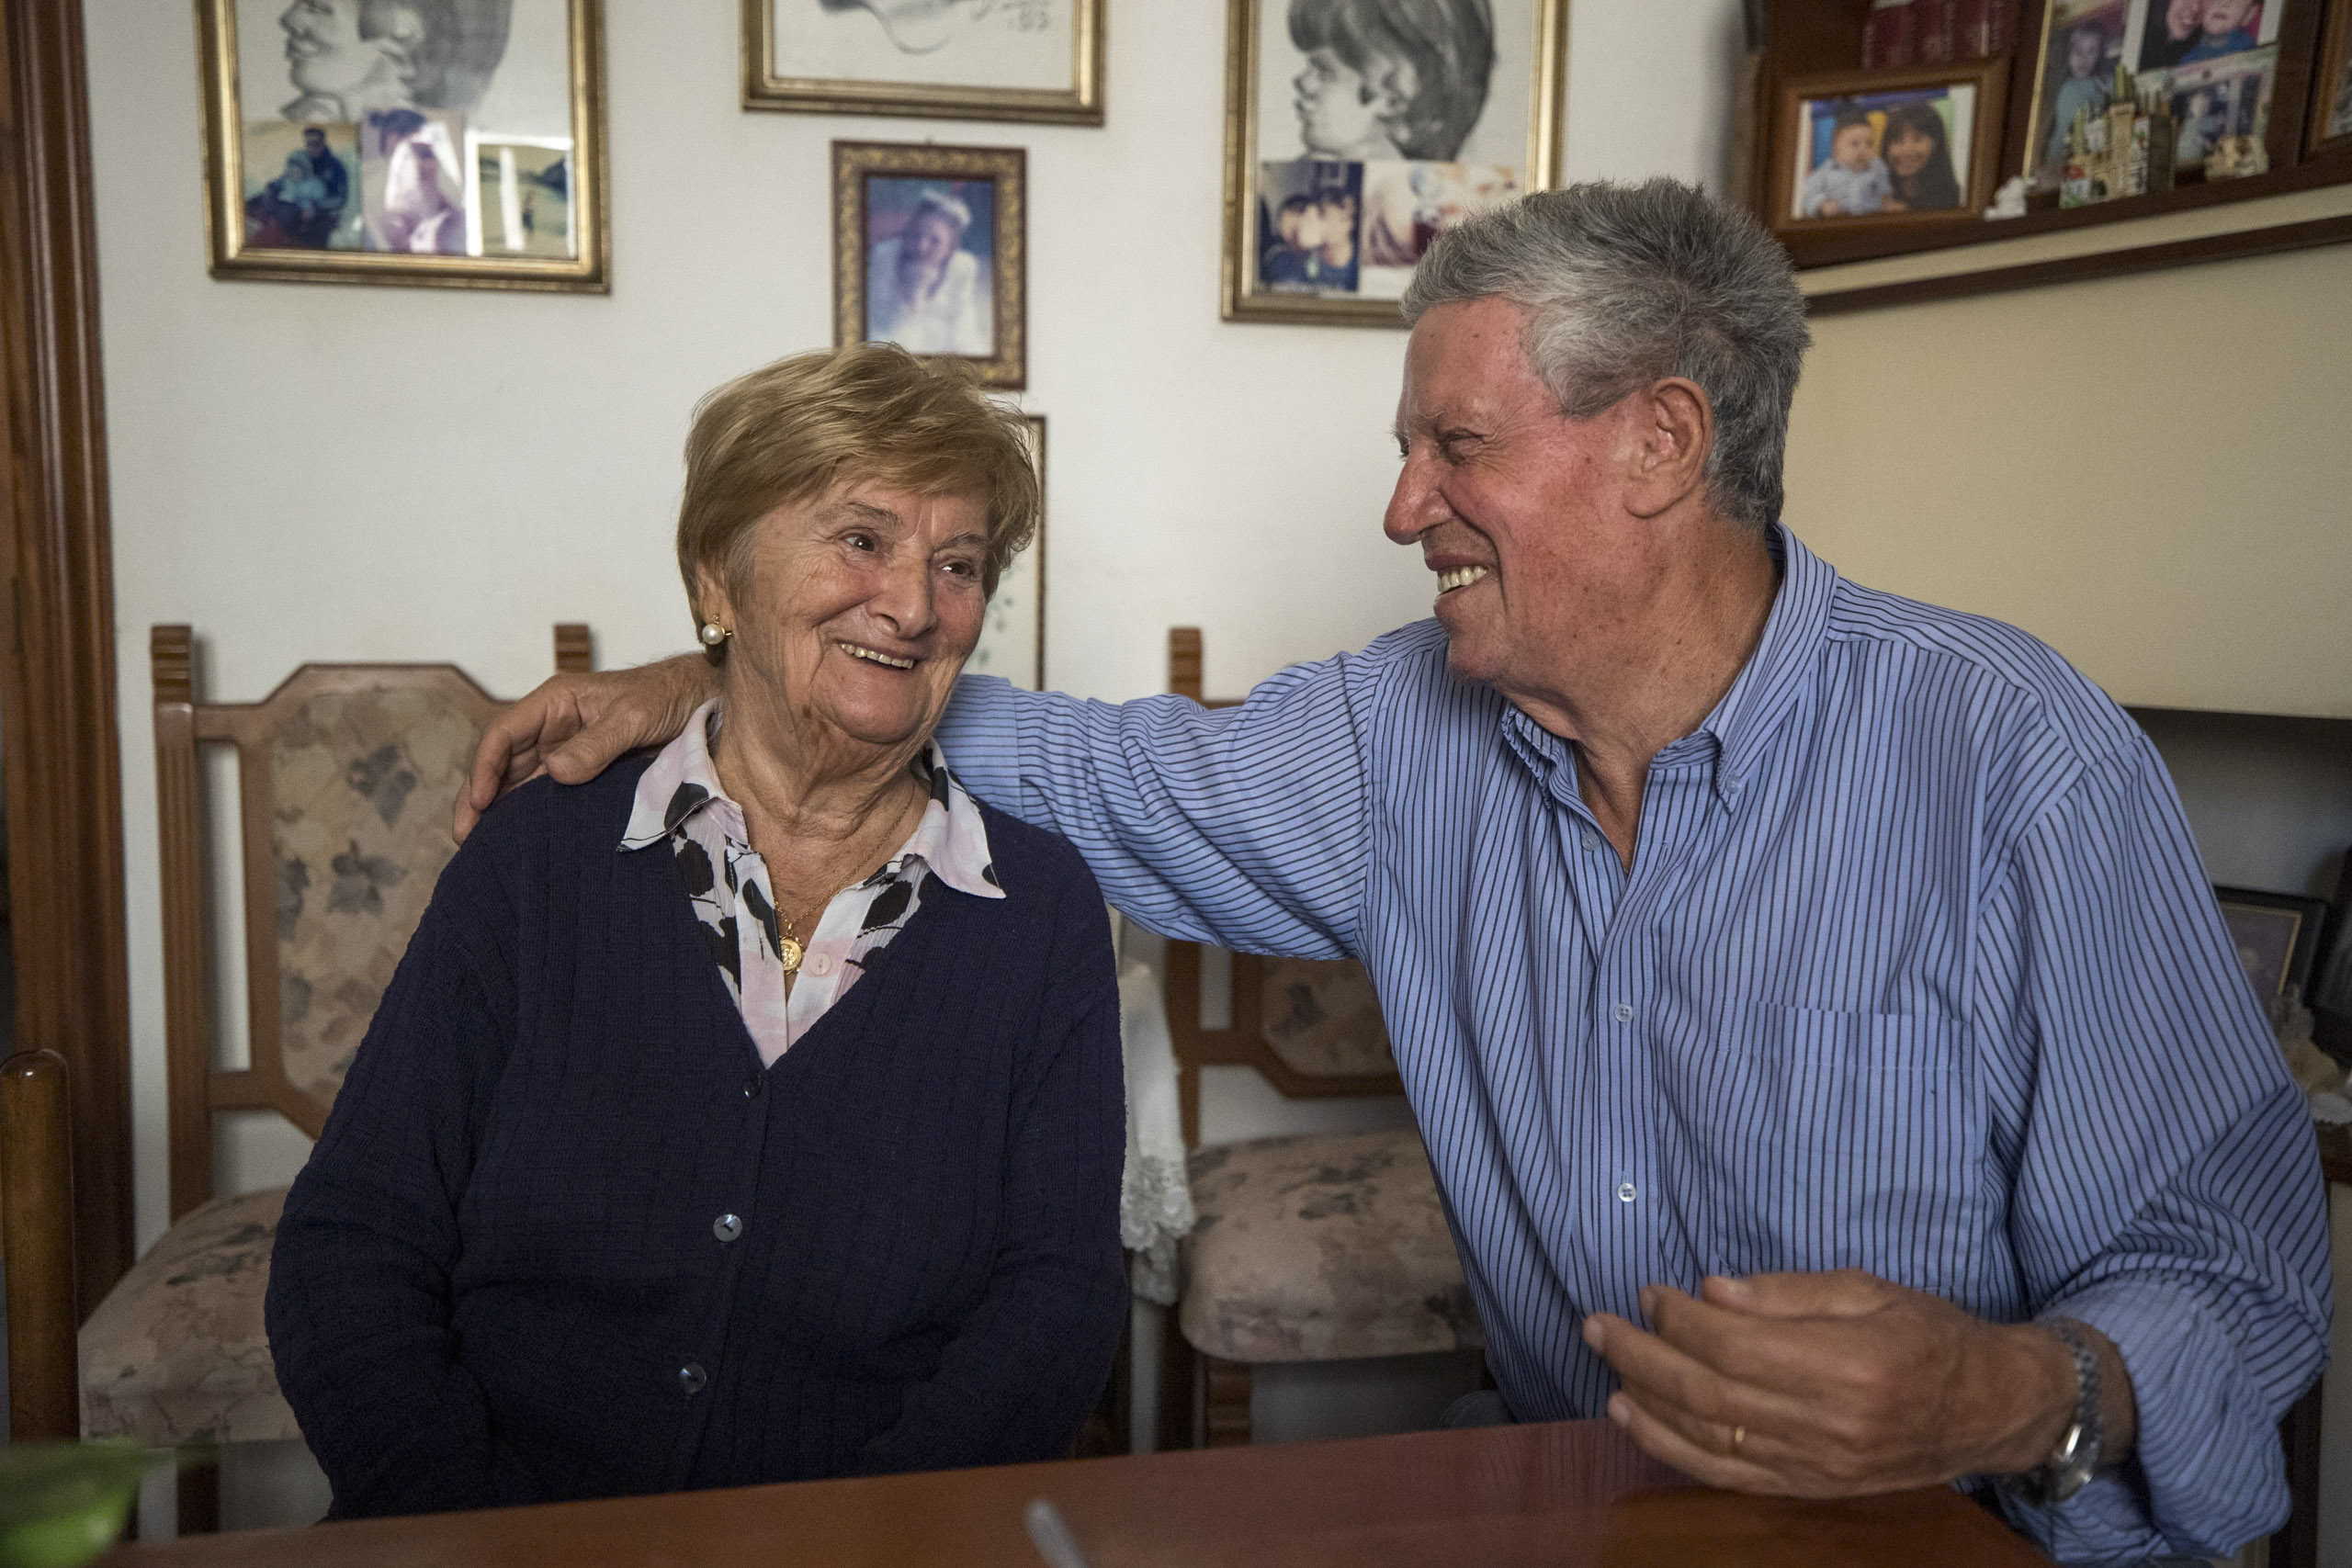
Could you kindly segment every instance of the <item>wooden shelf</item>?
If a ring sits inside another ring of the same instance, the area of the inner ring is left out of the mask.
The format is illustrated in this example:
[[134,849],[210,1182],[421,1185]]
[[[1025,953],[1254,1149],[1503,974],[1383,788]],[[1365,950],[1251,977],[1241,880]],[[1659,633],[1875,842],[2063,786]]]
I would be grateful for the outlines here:
[[[2171,190],[2074,209],[2058,209],[2051,197],[2021,218],[1971,223],[1846,226],[1783,236],[1800,270],[1932,252],[1950,252],[2036,234],[2127,226],[2137,220],[2352,182],[2352,147],[2307,155],[2303,152],[2324,0],[2285,0],[2267,144],[2272,168],[2264,175],[2235,180],[2183,184]],[[2305,226],[2290,239],[2258,227],[2177,246],[2142,247],[2120,227],[2112,251],[1982,273],[1962,268],[1843,302],[1834,294],[1817,297],[1820,308],[1836,309],[1939,298],[2270,252],[2291,243],[2332,243],[2340,237],[2333,228]],[[1869,0],[1783,0],[1772,6],[1751,135],[1763,152],[1749,161],[1754,176],[1747,197],[1763,216],[1770,172],[1780,154],[1771,147],[1772,115],[1783,81],[1858,65]],[[2036,72],[2047,0],[2022,0],[1999,167],[2008,173],[2021,167],[2031,128]]]

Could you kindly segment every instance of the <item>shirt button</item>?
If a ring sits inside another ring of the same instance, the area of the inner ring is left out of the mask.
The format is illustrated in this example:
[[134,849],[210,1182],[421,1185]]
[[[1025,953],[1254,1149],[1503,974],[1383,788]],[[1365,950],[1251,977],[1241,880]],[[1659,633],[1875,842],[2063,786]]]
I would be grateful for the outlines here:
[[1637,1188],[1630,1181],[1621,1182],[1615,1192],[1621,1201],[1629,1203],[1634,1201],[1638,1195]]
[[808,966],[812,974],[821,977],[829,975],[833,967],[832,961],[828,955],[819,954],[810,959]]
[[698,1363],[688,1362],[678,1370],[677,1377],[680,1387],[684,1393],[689,1397],[698,1394],[707,1384],[707,1375],[704,1368]]
[[1619,1002],[1612,1010],[1612,1017],[1620,1023],[1629,1022],[1633,1019],[1634,1010],[1630,1003]]
[[742,1234],[743,1223],[737,1214],[724,1213],[715,1220],[712,1226],[713,1234],[718,1241],[725,1243],[733,1241]]

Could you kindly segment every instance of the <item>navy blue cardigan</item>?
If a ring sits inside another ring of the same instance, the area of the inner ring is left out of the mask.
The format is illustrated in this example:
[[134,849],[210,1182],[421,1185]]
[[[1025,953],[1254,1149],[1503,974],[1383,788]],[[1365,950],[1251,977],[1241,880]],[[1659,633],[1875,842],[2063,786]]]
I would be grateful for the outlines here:
[[283,1213],[267,1295],[267,1325],[278,1379],[345,1517],[1041,1459],[1060,1455],[1103,1382],[1125,1312],[1116,1210],[1125,1138],[1115,984],[1106,917],[1093,878],[1066,842],[982,807],[1003,901],[978,899],[933,883],[915,917],[817,1026],[766,1071],[716,969],[665,849],[617,851],[642,760],[573,789],[534,782],[493,809],[447,869]]

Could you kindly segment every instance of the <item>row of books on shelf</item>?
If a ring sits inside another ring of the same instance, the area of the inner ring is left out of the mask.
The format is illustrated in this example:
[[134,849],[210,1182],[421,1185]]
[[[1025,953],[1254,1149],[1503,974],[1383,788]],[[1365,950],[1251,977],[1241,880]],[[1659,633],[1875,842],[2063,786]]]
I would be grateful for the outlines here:
[[2021,0],[1874,0],[1864,27],[1862,68],[1885,69],[1979,59],[2008,52],[2015,45]]

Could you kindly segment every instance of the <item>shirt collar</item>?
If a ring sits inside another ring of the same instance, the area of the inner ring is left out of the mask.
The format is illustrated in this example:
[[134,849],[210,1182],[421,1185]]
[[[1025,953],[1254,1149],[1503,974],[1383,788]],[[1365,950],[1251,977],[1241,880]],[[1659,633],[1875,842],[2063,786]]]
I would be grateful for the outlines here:
[[[1692,733],[1661,750],[1657,760],[1671,764],[1690,761],[1712,750],[1715,760],[1715,789],[1725,801],[1736,795],[1782,723],[1812,700],[1812,679],[1838,574],[1778,523],[1769,528],[1766,541],[1782,578],[1758,647],[1720,701]],[[1515,706],[1504,705],[1508,740],[1528,767],[1555,790],[1568,787],[1557,771],[1574,759],[1570,749]]]
[[[709,750],[722,722],[718,702],[715,698],[697,709],[677,737],[659,752],[640,778],[619,848],[633,851],[671,839],[704,812],[717,809],[729,830],[741,833],[741,808],[724,794]],[[929,792],[923,814],[915,829],[892,858],[890,870],[916,858],[950,887],[975,897],[996,899],[1005,897],[993,868],[986,829],[978,804],[953,773],[937,741],[927,742],[912,766]]]

